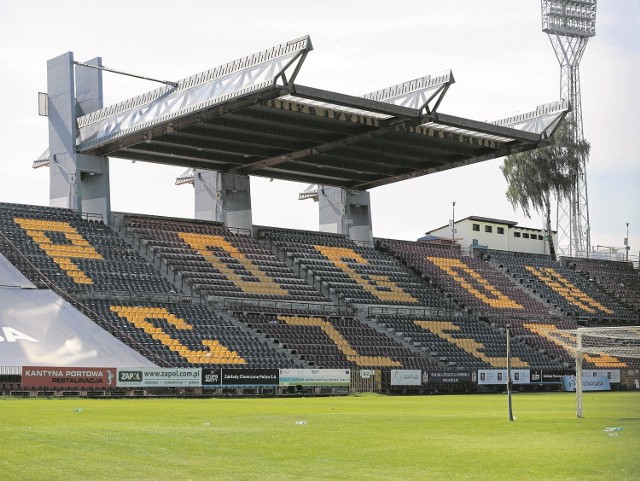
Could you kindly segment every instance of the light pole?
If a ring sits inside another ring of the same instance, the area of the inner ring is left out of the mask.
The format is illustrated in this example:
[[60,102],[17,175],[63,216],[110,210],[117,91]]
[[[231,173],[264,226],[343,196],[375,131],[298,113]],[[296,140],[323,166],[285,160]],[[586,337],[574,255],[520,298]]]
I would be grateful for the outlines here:
[[629,243],[629,222],[627,222],[626,225],[626,229],[625,248],[626,251],[625,256],[625,261],[629,262],[628,261],[628,257],[630,248]]
[[455,225],[455,207],[456,203],[454,200],[452,203],[452,222],[451,229],[452,231],[451,244],[452,250],[454,245]]
[[514,420],[513,416],[512,407],[512,391],[511,368],[510,341],[510,330],[511,326],[508,324],[506,327],[506,346],[507,368],[507,386],[508,402],[509,420],[512,421]]
[[[581,59],[589,39],[595,35],[597,0],[541,0],[542,29],[548,36],[560,66],[560,98],[568,100],[573,111],[569,114],[575,120],[572,135],[573,140],[578,141],[584,139],[579,68]],[[557,230],[557,240],[558,252],[565,255],[582,257],[584,252],[588,252],[591,244],[586,171],[588,156],[584,156],[581,161],[582,167],[575,180],[571,195],[562,201],[558,201]]]

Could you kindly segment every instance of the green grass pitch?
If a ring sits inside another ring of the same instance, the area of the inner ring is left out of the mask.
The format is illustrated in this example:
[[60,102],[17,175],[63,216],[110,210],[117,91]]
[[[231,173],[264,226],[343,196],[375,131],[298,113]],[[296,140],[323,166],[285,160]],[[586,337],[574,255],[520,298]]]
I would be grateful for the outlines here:
[[[638,481],[640,477],[640,393],[634,392],[585,393],[583,419],[575,418],[575,395],[568,393],[516,393],[513,397],[514,422],[509,422],[506,394],[480,395],[394,397],[373,395],[326,398],[261,399],[0,399],[0,478],[4,480],[280,480],[523,480]],[[621,426],[619,432],[607,433],[604,429]]]

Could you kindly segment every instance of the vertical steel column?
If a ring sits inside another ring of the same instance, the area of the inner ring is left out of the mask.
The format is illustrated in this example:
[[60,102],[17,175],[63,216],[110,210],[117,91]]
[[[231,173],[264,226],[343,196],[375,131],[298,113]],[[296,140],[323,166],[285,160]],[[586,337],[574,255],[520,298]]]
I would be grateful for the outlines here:
[[[584,140],[580,85],[579,64],[589,38],[595,35],[596,0],[578,0],[570,2],[559,0],[541,0],[542,22],[542,30],[547,33],[561,68],[560,88],[561,98],[570,101],[574,123],[573,137],[577,141]],[[588,256],[591,244],[586,171],[587,158],[583,158],[581,171],[575,180],[574,188],[568,199],[559,200],[557,209],[558,253],[571,256]]]

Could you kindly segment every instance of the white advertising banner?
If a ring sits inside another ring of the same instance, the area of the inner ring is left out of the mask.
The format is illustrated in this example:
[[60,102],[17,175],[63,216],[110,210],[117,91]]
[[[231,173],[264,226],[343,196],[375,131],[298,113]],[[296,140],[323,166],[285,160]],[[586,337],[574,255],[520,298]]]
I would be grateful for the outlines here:
[[279,369],[279,386],[350,386],[350,369]]
[[[582,378],[582,391],[610,391],[611,387],[608,378],[599,376],[593,377]],[[569,376],[564,376],[562,381],[563,389],[567,391],[575,392],[577,384],[576,376],[574,374]]]
[[113,336],[57,295],[51,291],[42,289],[10,289],[0,288],[0,366],[94,367],[155,366],[152,362]]
[[182,369],[174,368],[118,368],[117,373],[117,387],[199,387],[202,385],[201,378],[201,368],[193,368]]
[[609,383],[620,383],[620,369],[610,369],[608,370],[583,370],[583,379],[594,378],[599,377],[608,379]]
[[420,386],[422,383],[422,370],[395,370],[391,369],[391,386]]
[[[487,370],[478,370],[478,385],[494,385],[507,384],[507,369]],[[511,369],[511,375],[513,384],[530,384],[530,371],[522,369]]]
[[25,289],[34,289],[37,287],[8,261],[2,253],[0,253],[0,287],[17,287]]

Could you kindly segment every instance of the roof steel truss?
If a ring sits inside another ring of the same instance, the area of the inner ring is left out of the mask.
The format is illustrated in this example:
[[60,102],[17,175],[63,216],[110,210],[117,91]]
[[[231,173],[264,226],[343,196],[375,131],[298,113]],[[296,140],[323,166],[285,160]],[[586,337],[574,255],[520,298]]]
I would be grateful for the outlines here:
[[[534,148],[543,144],[567,109],[566,102],[543,106],[531,112],[490,123],[471,120],[442,113],[439,109],[448,90],[455,81],[451,72],[427,76],[383,89],[358,97],[295,84],[295,79],[311,47],[310,38],[303,37],[179,81],[176,87],[166,86],[79,118],[77,144],[78,152],[213,170],[360,189],[365,189]],[[192,177],[186,172],[178,183],[189,182]],[[47,161],[41,156],[38,166]]]
[[[293,82],[307,54],[312,48],[310,38],[306,36],[192,76],[179,81],[176,87],[166,86],[79,118],[78,123],[78,150],[83,151],[137,131],[142,131],[174,119],[186,116],[233,99],[277,84],[286,85]],[[289,77],[285,74],[290,67],[293,71]]]

